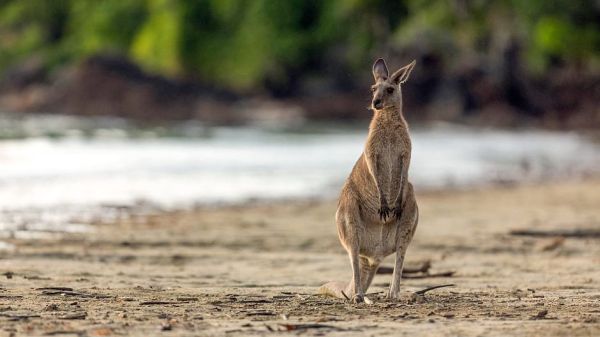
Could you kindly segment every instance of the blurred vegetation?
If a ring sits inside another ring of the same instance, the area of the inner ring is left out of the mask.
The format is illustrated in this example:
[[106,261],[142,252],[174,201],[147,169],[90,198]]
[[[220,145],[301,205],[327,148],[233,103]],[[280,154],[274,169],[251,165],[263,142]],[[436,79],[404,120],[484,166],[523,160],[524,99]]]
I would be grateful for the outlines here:
[[149,71],[164,75],[196,79],[222,87],[242,92],[266,89],[274,94],[285,95],[295,88],[299,80],[322,76],[342,81],[379,55],[393,56],[411,51],[433,53],[441,56],[448,67],[459,67],[466,59],[470,62],[497,57],[508,43],[519,43],[528,72],[534,75],[543,73],[552,67],[567,66],[581,70],[598,69],[600,62],[600,11],[598,1],[544,0],[410,0],[387,1],[379,0],[188,0],[0,0],[0,71],[25,59],[35,57],[50,69],[84,59],[92,54],[107,53],[126,56]]

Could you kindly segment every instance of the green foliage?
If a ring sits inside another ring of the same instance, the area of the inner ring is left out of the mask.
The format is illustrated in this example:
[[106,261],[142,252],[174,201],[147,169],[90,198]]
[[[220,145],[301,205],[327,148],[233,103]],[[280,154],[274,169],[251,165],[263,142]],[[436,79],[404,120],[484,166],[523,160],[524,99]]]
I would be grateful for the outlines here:
[[549,0],[484,0],[462,1],[425,0],[171,0],[0,0],[0,70],[31,57],[40,58],[48,67],[77,61],[95,53],[115,53],[129,57],[147,70],[172,76],[189,76],[238,90],[259,90],[267,85],[285,86],[295,82],[299,73],[308,76],[332,71],[332,65],[340,69],[365,68],[374,56],[407,50],[424,50],[442,55],[448,64],[457,63],[474,55],[493,55],[506,40],[507,36],[517,40],[522,47],[531,70],[543,73],[557,61],[587,67],[599,64],[600,32],[597,4],[593,1]]
[[144,0],[127,1],[119,0],[85,1],[78,0],[72,2],[69,23],[67,28],[69,33],[64,46],[70,49],[74,56],[84,56],[100,52],[128,50],[133,43],[133,39],[148,19],[148,11]]
[[181,13],[182,7],[178,2],[167,0],[148,0],[148,16],[144,23],[142,24],[134,38],[130,48],[130,53],[134,60],[138,61],[142,65],[154,71],[161,71],[170,74],[177,74],[181,69],[180,54],[179,50],[181,45]]

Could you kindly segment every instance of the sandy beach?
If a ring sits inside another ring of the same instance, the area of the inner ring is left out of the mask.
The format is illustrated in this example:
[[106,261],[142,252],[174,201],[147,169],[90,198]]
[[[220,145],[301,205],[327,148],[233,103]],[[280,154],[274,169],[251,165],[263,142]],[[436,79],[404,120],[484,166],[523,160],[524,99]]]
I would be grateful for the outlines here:
[[[417,193],[422,216],[417,233],[407,255],[407,267],[414,267],[430,260],[431,268],[403,281],[400,302],[388,302],[383,295],[392,275],[378,275],[367,295],[374,303],[356,305],[317,295],[318,286],[329,280],[350,280],[349,260],[338,242],[334,221],[335,201],[291,201],[263,202],[139,216],[108,224],[96,224],[90,233],[59,234],[45,239],[8,239],[15,249],[0,251],[0,336],[76,335],[81,336],[250,336],[381,336],[385,335],[488,336],[600,336],[600,238],[594,237],[600,229],[600,179],[590,178],[584,180],[532,185],[487,187],[473,190]],[[564,231],[565,235],[534,236],[511,235],[511,231],[523,229],[539,231]],[[419,295],[413,293],[431,285],[455,284]],[[384,265],[391,266],[391,257]]]

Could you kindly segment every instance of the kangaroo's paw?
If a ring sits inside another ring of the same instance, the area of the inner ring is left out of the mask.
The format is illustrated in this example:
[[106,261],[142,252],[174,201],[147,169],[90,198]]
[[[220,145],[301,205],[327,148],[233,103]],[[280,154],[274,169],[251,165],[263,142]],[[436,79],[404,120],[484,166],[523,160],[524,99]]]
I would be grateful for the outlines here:
[[390,208],[389,208],[386,203],[384,206],[383,204],[378,212],[381,221],[386,221],[387,219],[390,215]]
[[402,208],[401,206],[397,206],[392,210],[394,215],[395,215],[396,219],[400,219],[402,215]]

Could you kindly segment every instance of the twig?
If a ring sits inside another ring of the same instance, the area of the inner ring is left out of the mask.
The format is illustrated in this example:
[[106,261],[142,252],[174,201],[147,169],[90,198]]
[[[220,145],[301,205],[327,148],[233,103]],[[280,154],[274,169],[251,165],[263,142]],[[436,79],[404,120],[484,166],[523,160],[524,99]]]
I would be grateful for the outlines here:
[[446,277],[450,277],[454,275],[456,271],[449,271],[447,272],[437,273],[431,274],[411,275],[402,275],[402,278],[407,279],[422,279],[427,278]]
[[51,295],[49,296],[56,295],[69,296],[90,297],[97,297],[94,295],[75,291],[63,290],[42,290],[42,295]]
[[49,291],[69,291],[71,292],[75,289],[68,287],[39,287],[41,288],[36,288],[36,290]]
[[46,336],[63,335],[67,334],[71,334],[82,335],[84,331],[76,330],[56,330],[54,331],[49,331],[44,333],[43,335]]
[[21,295],[0,295],[0,299],[20,299],[24,297]]
[[164,305],[175,304],[179,304],[182,302],[168,301],[143,301],[145,302],[140,302],[139,305]]
[[328,325],[316,323],[310,323],[306,324],[278,324],[282,327],[287,331],[315,329],[330,329],[336,331],[346,331],[343,329],[332,325]]
[[600,238],[600,230],[590,229],[583,229],[561,230],[531,230],[526,229],[522,230],[513,230],[509,232],[510,235],[519,236],[547,237],[559,237],[582,238]]
[[[429,261],[425,261],[419,266],[415,268],[413,268],[407,267],[403,268],[403,274],[410,273],[426,273],[431,267],[431,262]],[[377,274],[392,274],[394,270],[394,267],[388,266],[382,266],[377,270]]]
[[455,284],[446,284],[444,285],[439,285],[430,287],[414,292],[414,294],[419,295],[423,295],[427,292],[432,290],[444,287],[448,287],[455,286]]
[[77,312],[73,313],[69,313],[62,316],[58,317],[59,319],[72,320],[84,319],[87,317],[87,313],[85,312]]
[[22,320],[32,318],[38,318],[42,317],[38,314],[24,314],[4,313],[0,313],[1,318],[2,317],[6,317],[9,319],[7,320],[13,321]]
[[342,289],[341,291],[342,295],[346,298],[346,300],[350,301],[350,299],[345,293]]

